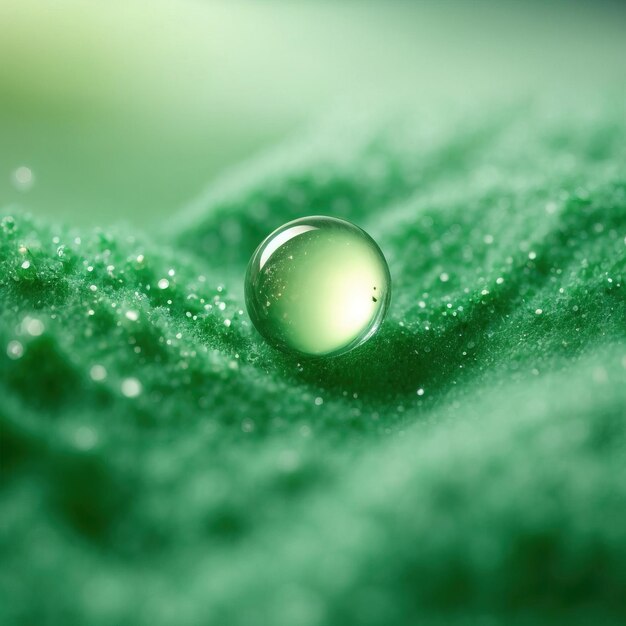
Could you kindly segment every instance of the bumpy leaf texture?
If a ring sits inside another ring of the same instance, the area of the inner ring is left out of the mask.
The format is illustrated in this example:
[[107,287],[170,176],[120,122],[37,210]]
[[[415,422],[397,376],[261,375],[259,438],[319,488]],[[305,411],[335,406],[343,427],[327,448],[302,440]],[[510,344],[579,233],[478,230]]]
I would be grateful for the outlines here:
[[[0,231],[0,355],[1,484],[0,497],[0,622],[6,624],[342,626],[626,623],[626,122],[620,102],[566,112],[560,107],[527,106],[476,115],[404,118],[385,123],[369,120],[320,128],[232,172],[155,235],[121,227],[87,232],[40,221],[9,207],[3,210]],[[345,357],[301,361],[270,349],[252,328],[243,305],[243,276],[249,256],[264,235],[291,218],[323,213],[355,221],[376,239],[389,260],[394,285],[390,313],[377,337]]]

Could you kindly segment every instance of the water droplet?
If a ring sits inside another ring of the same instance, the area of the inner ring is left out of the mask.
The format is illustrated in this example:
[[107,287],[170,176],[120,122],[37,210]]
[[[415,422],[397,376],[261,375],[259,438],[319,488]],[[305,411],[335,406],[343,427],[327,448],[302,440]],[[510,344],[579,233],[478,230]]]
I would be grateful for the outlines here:
[[130,310],[125,313],[125,317],[129,320],[132,321],[136,321],[139,319],[139,315],[137,311],[131,310]]
[[123,395],[129,398],[135,398],[139,396],[142,392],[142,386],[140,382],[137,378],[130,377],[123,380],[121,384],[121,390]]
[[164,290],[168,288],[169,286],[169,280],[165,278],[163,278],[158,281],[158,285],[159,289]]
[[34,176],[32,171],[29,167],[23,166],[19,166],[13,173],[12,177],[13,183],[18,190],[23,191],[27,191],[33,186],[34,182]]
[[43,334],[45,327],[42,321],[36,318],[25,317],[22,325],[25,331],[33,337],[37,337]]
[[18,340],[13,340],[8,343],[7,348],[7,355],[10,359],[15,360],[19,359],[24,355],[24,350],[22,345]]
[[90,372],[90,377],[95,381],[101,381],[105,380],[107,376],[107,372],[104,366],[96,364],[91,367]]
[[380,327],[388,307],[391,293],[391,279],[386,261],[380,249],[369,235],[356,226],[346,221],[328,217],[316,216],[300,219],[287,223],[269,235],[260,245],[251,258],[246,276],[245,291],[247,309],[253,324],[269,343],[280,349],[306,355],[334,355],[347,352],[369,339]]

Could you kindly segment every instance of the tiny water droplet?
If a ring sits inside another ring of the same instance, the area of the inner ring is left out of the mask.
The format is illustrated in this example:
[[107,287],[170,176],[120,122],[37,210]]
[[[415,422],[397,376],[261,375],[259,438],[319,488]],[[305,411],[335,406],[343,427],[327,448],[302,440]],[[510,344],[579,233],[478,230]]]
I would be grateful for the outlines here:
[[34,337],[42,335],[45,330],[45,327],[43,323],[40,319],[27,317],[24,320],[22,325],[25,332]]
[[139,396],[142,392],[142,386],[140,382],[137,378],[130,377],[123,380],[121,384],[121,390],[123,395],[129,398],[135,398]]
[[12,177],[13,183],[16,188],[21,191],[27,191],[33,186],[35,179],[32,171],[29,167],[25,166],[19,166],[13,173]]
[[107,372],[104,366],[96,364],[91,367],[90,372],[90,377],[95,381],[103,381],[107,376]]
[[20,359],[24,353],[24,349],[21,343],[17,340],[13,340],[8,343],[7,348],[7,355],[10,359],[15,360]]

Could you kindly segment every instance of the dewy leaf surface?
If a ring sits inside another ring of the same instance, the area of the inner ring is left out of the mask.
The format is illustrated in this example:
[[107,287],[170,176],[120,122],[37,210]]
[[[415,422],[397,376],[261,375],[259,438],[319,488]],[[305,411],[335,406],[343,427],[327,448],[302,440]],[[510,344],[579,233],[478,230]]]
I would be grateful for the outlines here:
[[[210,188],[157,235],[119,228],[80,232],[4,207],[0,227],[0,329],[1,521],[0,622],[4,624],[231,625],[314,626],[318,625],[623,624],[626,618],[626,124],[622,103],[608,102],[565,114],[537,105],[453,118],[416,116],[389,122],[344,122],[310,133],[244,166]],[[355,221],[376,239],[389,261],[394,286],[390,312],[378,336],[350,354],[330,360],[299,360],[271,350],[252,329],[243,305],[243,275],[251,253],[265,235],[291,218],[323,213]]]

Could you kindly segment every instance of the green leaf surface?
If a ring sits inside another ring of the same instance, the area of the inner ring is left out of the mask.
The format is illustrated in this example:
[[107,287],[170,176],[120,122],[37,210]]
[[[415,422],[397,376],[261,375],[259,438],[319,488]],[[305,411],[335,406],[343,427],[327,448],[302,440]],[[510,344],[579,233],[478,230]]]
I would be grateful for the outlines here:
[[[538,104],[462,116],[417,115],[391,120],[344,120],[319,128],[230,173],[156,235],[123,228],[78,231],[5,208],[0,217],[0,398],[1,451],[0,530],[0,623],[9,624],[348,626],[511,624],[624,624],[626,616],[626,122],[622,102],[565,111]],[[376,337],[347,355],[325,360],[299,360],[273,350],[254,332],[243,306],[243,276],[250,255],[263,237],[286,221],[314,213],[350,219],[374,236],[389,261],[394,288],[389,315]]]

